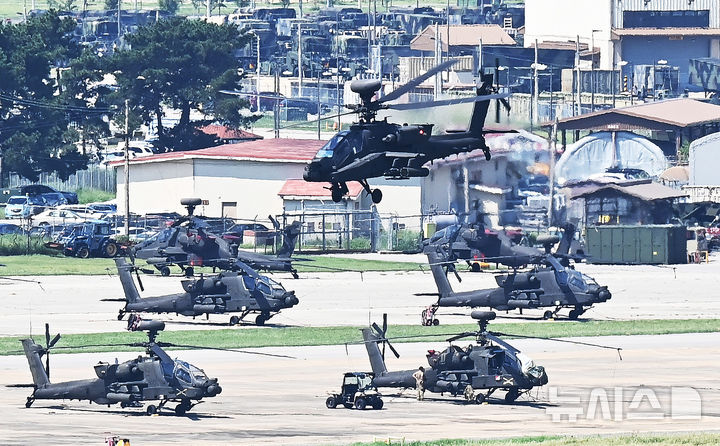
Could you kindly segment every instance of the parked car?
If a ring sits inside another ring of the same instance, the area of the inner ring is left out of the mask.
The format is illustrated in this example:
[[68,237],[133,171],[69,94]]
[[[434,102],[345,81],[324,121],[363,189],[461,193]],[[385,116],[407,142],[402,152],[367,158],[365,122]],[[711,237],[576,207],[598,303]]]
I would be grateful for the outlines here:
[[68,204],[67,198],[62,194],[58,192],[49,192],[51,193],[46,193],[39,195],[42,199],[47,207],[54,207],[63,205]]
[[0,235],[10,235],[17,234],[22,235],[27,234],[25,230],[19,226],[14,224],[2,223],[0,226]]
[[76,224],[77,223],[82,223],[91,220],[99,221],[97,219],[89,218],[81,215],[71,210],[63,209],[49,209],[37,215],[33,219],[33,227]]
[[232,243],[241,244],[243,243],[243,235],[246,230],[251,230],[256,232],[265,233],[269,233],[270,229],[265,226],[265,225],[257,223],[239,223],[230,227],[222,233],[222,237],[226,240]]
[[117,205],[113,204],[97,203],[92,203],[87,205],[88,209],[97,214],[111,214],[117,212]]
[[77,194],[70,192],[58,191],[47,185],[35,185],[28,185],[20,187],[20,195],[28,195],[35,196],[50,193],[59,193],[63,195],[67,201],[68,204],[75,204],[79,203],[78,199]]
[[26,219],[43,211],[45,203],[40,196],[11,196],[8,201],[5,210],[5,217],[8,219]]

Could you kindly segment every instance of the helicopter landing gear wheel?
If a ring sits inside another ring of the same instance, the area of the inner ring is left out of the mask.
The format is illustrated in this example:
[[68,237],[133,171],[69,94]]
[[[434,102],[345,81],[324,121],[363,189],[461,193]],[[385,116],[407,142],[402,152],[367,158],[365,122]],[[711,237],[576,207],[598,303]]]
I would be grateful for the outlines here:
[[543,314],[543,318],[544,320],[548,320],[552,318],[553,318],[554,315],[552,311],[548,310],[546,310]]
[[194,274],[194,268],[192,267],[186,267],[184,273],[187,278],[188,276],[188,278],[193,276]]
[[182,402],[175,407],[175,414],[178,416],[182,416],[186,414],[190,409],[192,407],[190,402],[188,401],[190,400],[183,400]]
[[574,309],[569,312],[569,318],[572,320],[577,320],[579,316],[583,314],[585,310],[581,307],[575,307]]
[[265,323],[270,317],[269,313],[265,312],[263,312],[257,316],[255,322],[257,326],[261,326],[265,324]]
[[520,393],[518,389],[516,388],[512,388],[507,391],[507,392],[505,396],[505,402],[507,403],[511,403],[515,401],[519,397]]
[[117,315],[117,320],[122,320],[125,314],[126,313],[122,310],[119,310],[118,317]]
[[292,271],[291,269],[291,274],[294,279],[299,279],[299,274],[298,276],[297,270],[293,269]]
[[236,325],[240,322],[240,318],[237,316],[231,316],[229,321],[229,325],[232,326]]
[[333,202],[337,203],[341,201],[342,199],[342,193],[339,189],[335,188],[332,188],[331,191],[331,197]]
[[168,266],[164,266],[159,268],[159,272],[160,272],[162,276],[166,277],[170,275],[170,269]]
[[158,410],[158,408],[154,405],[150,404],[152,405],[148,405],[146,409],[146,413],[149,415],[153,415],[157,414]]
[[380,189],[373,189],[371,193],[371,198],[373,202],[373,203],[377,204],[381,202],[383,197],[382,192]]
[[475,394],[474,400],[476,404],[481,404],[485,402],[486,401],[486,397],[484,394],[480,393],[479,392],[476,396]]
[[32,397],[27,397],[27,399],[25,405],[26,408],[30,408],[32,405],[35,399]]

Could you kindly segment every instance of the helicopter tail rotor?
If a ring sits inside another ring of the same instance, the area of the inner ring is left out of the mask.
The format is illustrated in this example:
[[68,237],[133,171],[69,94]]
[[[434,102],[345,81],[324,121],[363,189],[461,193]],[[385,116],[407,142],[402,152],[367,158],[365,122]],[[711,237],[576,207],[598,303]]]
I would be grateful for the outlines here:
[[386,336],[387,328],[387,315],[385,312],[383,315],[383,325],[382,329],[375,323],[370,324],[373,330],[374,330],[378,339],[377,343],[382,343],[382,348],[381,355],[384,361],[385,355],[385,351],[386,345],[398,359],[400,356],[393,346],[389,341]]
[[49,325],[47,322],[45,325],[45,347],[40,350],[39,353],[41,357],[45,354],[45,372],[49,380],[50,372],[50,351],[53,347],[59,340],[62,336],[60,334],[56,334],[51,340],[50,334]]

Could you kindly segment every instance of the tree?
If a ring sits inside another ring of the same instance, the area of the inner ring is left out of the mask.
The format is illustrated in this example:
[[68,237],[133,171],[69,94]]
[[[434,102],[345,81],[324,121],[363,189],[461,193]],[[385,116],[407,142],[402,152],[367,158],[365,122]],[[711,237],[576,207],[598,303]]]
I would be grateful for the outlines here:
[[[210,139],[203,140],[196,128],[213,120],[232,127],[247,126],[253,119],[241,115],[240,110],[247,107],[247,101],[238,97],[222,94],[221,90],[239,88],[240,77],[233,51],[246,45],[249,41],[249,36],[239,34],[235,25],[218,25],[199,20],[191,20],[175,17],[141,27],[135,33],[125,36],[129,47],[114,54],[109,69],[115,73],[119,89],[117,93],[118,97],[129,99],[136,113],[145,124],[155,122],[161,145],[176,150],[188,150],[210,145]],[[166,129],[163,120],[165,106],[180,111],[179,122],[171,129]],[[190,121],[191,110],[201,111],[208,119],[201,121]]]
[[65,12],[71,12],[77,10],[76,0],[48,0],[48,6],[52,9]]
[[4,171],[12,171],[33,181],[37,181],[41,172],[56,172],[63,180],[79,169],[86,168],[88,158],[80,153],[74,144],[78,136],[73,124],[75,116],[87,113],[86,104],[79,102],[77,107],[64,104],[62,95],[57,95],[59,85],[56,80],[61,71],[59,67],[64,66],[79,54],[79,47],[71,41],[72,31],[75,27],[74,21],[60,18],[55,10],[18,24],[0,24],[0,126],[0,147],[2,151]]
[[110,10],[116,11],[118,8],[118,1],[120,0],[105,0],[105,9]]
[[159,9],[167,12],[174,15],[178,11],[180,6],[181,0],[159,0],[158,5]]

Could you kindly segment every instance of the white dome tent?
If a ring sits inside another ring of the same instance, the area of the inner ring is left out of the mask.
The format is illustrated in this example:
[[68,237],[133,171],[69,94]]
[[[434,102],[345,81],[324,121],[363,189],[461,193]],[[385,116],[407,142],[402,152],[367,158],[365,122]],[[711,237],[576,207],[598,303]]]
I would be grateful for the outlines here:
[[555,167],[555,177],[560,185],[575,181],[586,180],[592,175],[603,174],[609,168],[625,168],[642,169],[651,176],[659,176],[668,166],[667,159],[659,147],[644,137],[633,133],[624,132],[596,132],[581,139],[569,147],[558,161]]

